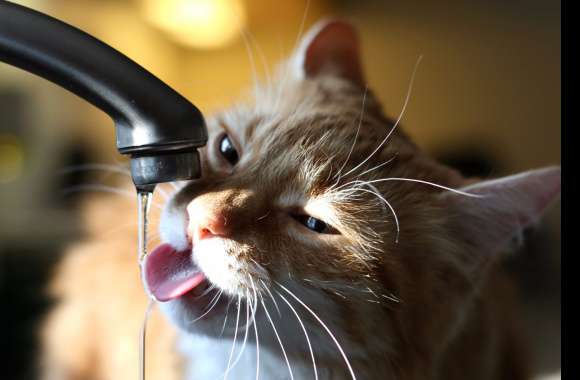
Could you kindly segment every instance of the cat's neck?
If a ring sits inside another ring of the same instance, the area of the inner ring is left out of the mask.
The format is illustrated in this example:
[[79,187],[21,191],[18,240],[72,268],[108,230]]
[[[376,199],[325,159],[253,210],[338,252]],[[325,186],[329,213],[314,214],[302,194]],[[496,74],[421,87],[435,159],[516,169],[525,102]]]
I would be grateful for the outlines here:
[[[233,343],[232,339],[218,338],[182,333],[179,340],[179,349],[184,358],[184,375],[183,380],[198,379],[224,379]],[[234,379],[249,379],[256,378],[256,368],[258,352],[254,342],[246,342],[243,353],[235,363],[242,347],[242,339],[239,338],[232,356],[231,363],[227,378]],[[271,352],[267,347],[260,347],[259,353],[260,367],[259,377],[265,379],[290,379],[286,363],[279,352]],[[292,370],[295,378],[305,378],[312,377],[312,369],[305,367],[304,363],[292,360]]]
[[[200,379],[223,379],[228,365],[228,359],[231,353],[233,341],[231,339],[210,337],[185,333],[180,333],[178,341],[178,348],[183,358],[183,380]],[[238,339],[232,357],[230,369],[227,378],[234,379],[251,379],[256,378],[256,368],[258,351],[254,342],[247,341],[238,362],[233,365],[239,355],[243,339]],[[287,364],[279,348],[271,348],[261,344],[259,350],[259,358],[260,366],[259,379],[278,379],[282,380],[291,379]],[[344,364],[338,356],[331,362],[325,362],[319,355],[316,359],[316,368],[318,379],[346,380],[351,378]],[[289,354],[289,361],[294,379],[303,379],[314,378],[313,364],[306,352],[304,357],[300,358]],[[357,370],[357,379],[362,374]],[[353,365],[357,367],[356,361],[352,361]]]

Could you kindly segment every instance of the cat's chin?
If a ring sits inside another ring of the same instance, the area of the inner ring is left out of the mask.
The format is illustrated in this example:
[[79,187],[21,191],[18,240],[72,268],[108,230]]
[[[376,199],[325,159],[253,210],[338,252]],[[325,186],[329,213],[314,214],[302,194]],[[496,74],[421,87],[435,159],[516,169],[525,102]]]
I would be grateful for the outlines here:
[[224,320],[228,307],[236,302],[231,297],[222,293],[217,289],[213,289],[199,294],[193,291],[187,293],[168,302],[159,303],[159,307],[163,312],[176,326],[185,331],[191,333],[200,333],[211,336],[217,336],[224,333]]

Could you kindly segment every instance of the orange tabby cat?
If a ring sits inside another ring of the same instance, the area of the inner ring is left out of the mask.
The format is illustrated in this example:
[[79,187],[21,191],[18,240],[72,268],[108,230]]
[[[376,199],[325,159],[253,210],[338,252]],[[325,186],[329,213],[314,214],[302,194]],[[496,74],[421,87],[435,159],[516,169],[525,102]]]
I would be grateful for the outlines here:
[[[210,139],[203,153],[203,179],[178,185],[164,206],[159,225],[162,243],[149,254],[142,271],[146,290],[158,300],[163,316],[156,314],[148,328],[147,379],[466,379],[527,379],[529,374],[510,281],[500,268],[501,253],[522,228],[536,221],[560,190],[560,169],[555,167],[531,171],[501,179],[481,182],[466,179],[422,153],[394,123],[385,117],[373,94],[366,90],[354,27],[338,20],[313,27],[274,82],[256,90],[254,100],[223,111],[207,121]],[[135,230],[108,234],[103,226],[132,224],[137,220],[134,202],[106,198],[92,201],[87,215],[92,231],[89,240],[75,247],[60,266],[54,289],[61,301],[44,325],[44,379],[135,379],[138,373],[138,334],[147,301],[136,260]]]

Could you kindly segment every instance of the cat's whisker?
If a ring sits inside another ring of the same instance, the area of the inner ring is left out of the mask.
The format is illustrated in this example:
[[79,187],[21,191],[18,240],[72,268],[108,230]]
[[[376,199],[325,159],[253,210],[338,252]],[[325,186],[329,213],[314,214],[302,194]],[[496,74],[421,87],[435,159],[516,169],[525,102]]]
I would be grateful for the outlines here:
[[[294,62],[286,62],[286,63],[283,69],[283,74],[280,80],[280,84],[278,85],[278,89],[275,103],[274,104],[273,109],[279,109],[284,89],[288,80],[292,75],[293,66]],[[310,0],[306,0],[305,8],[303,13],[298,31],[296,40],[292,49],[294,52],[298,51],[299,46],[301,41],[300,39],[303,33],[306,20],[307,16],[310,6]],[[285,54],[281,54],[282,56]]]
[[398,152],[396,153],[395,153],[393,157],[392,157],[388,160],[372,168],[365,171],[357,176],[357,178],[359,178],[371,172],[389,164],[394,161],[397,157],[398,156]]
[[346,296],[339,292],[335,290],[332,290],[333,293],[338,296],[344,299],[344,300],[348,300],[348,298]]
[[216,285],[215,284],[211,284],[204,292],[199,295],[195,297],[195,299],[199,299],[205,296],[215,289],[216,289]]
[[242,30],[241,33],[242,38],[247,54],[252,74],[254,97],[259,100],[259,91],[258,76],[256,67],[253,52],[250,43],[246,34],[245,30]]
[[248,289],[247,295],[246,296],[249,303],[250,304],[251,316],[250,324],[254,323],[255,321],[255,317],[257,309],[257,303],[253,301],[250,293]]
[[418,67],[423,57],[422,55],[418,58],[413,70],[407,92],[402,109],[396,121],[391,129],[386,136],[372,153],[360,163],[343,175],[346,176],[353,172],[357,170],[361,167],[377,153],[389,139],[397,128],[401,120],[405,113],[405,111],[409,102],[413,87],[414,82]]
[[223,295],[223,290],[220,290],[214,297],[210,302],[208,310],[206,311],[201,315],[195,319],[187,323],[192,324],[203,318],[205,316],[213,309],[218,302],[221,297],[222,293]]
[[276,281],[274,282],[283,290],[303,306],[318,322],[325,330],[331,338],[337,347],[344,360],[352,379],[356,380],[356,376],[348,358],[342,347],[332,332],[329,328],[315,312],[308,306],[298,297],[292,292],[281,284]]
[[306,0],[306,3],[305,8],[303,13],[296,40],[294,45],[294,49],[295,51],[298,47],[300,43],[302,35],[303,34],[307,16],[310,6],[310,0]]
[[312,361],[313,368],[315,380],[318,380],[318,376],[314,353],[312,345],[307,331],[303,322],[300,317],[298,313],[288,300],[281,294],[278,291],[277,293],[288,306],[291,310],[297,319],[304,333],[310,353]]
[[352,144],[348,154],[345,160],[335,176],[337,178],[336,182],[332,187],[336,186],[339,182],[342,177],[341,174],[343,170],[347,164],[351,156],[357,141],[362,123],[365,107],[366,98],[368,90],[368,86],[365,86],[365,89],[363,95],[361,109],[356,133]]
[[[81,171],[103,171],[109,173],[117,174],[121,174],[125,176],[131,177],[130,170],[126,169],[120,165],[98,164],[85,164],[81,165],[77,165],[69,167],[63,169],[58,172],[59,175],[63,175]],[[166,201],[168,198],[168,193],[164,190],[158,185],[156,189],[164,198]]]
[[254,35],[248,30],[241,31],[246,34],[249,40],[249,42],[253,44],[261,61],[264,72],[266,76],[266,80],[268,85],[268,89],[272,88],[272,79],[268,64],[263,50],[258,43]]
[[250,310],[249,293],[247,293],[246,300],[246,323],[244,327],[245,332],[244,333],[244,337],[242,345],[240,351],[229,369],[234,368],[241,358],[243,353],[246,346],[248,335],[250,320]]
[[367,183],[365,183],[371,190],[364,189],[362,188],[358,188],[357,191],[361,191],[369,193],[374,195],[380,199],[388,208],[392,214],[394,218],[396,228],[396,232],[395,243],[398,243],[400,232],[400,227],[399,220],[394,208],[392,206],[379,192],[378,189],[371,184]]
[[258,221],[259,221],[264,219],[270,215],[271,211],[269,209],[265,214],[255,220]]
[[[398,303],[402,301],[392,293],[387,294],[389,295],[383,293],[379,294],[369,286],[365,286],[365,289],[361,289],[357,287],[345,285],[341,285],[346,288],[347,288],[352,291],[363,292],[361,293],[372,294],[376,299],[381,300],[383,298],[391,302]],[[318,282],[325,283],[328,281],[318,280]]]
[[235,349],[237,336],[238,332],[239,321],[241,305],[241,297],[242,296],[238,295],[237,306],[237,310],[236,323],[234,332],[234,336],[232,346],[229,357],[225,373],[224,374],[224,378],[222,379],[226,380],[230,369],[231,360],[233,356],[233,353]]
[[376,293],[376,292],[372,290],[368,285],[366,288],[368,292],[368,293],[372,294],[375,298],[379,298],[379,297]]
[[392,295],[381,294],[381,296],[393,302],[400,303],[401,301],[400,299],[391,294]]
[[224,320],[219,336],[221,338],[223,335],[227,323],[229,312],[230,307],[232,302],[234,298],[230,297],[226,308]]
[[[87,184],[81,185],[72,186],[62,190],[62,195],[68,195],[73,193],[87,191],[87,192],[91,191],[109,193],[119,195],[133,199],[135,199],[135,193],[110,186],[105,185],[101,184]],[[151,205],[162,211],[162,206],[155,202],[152,202]]]
[[448,191],[461,195],[469,197],[478,198],[485,198],[486,195],[470,193],[439,184],[430,181],[418,179],[397,177],[391,177],[387,178],[379,179],[367,181],[353,181],[353,183],[358,182],[361,186],[363,185],[377,183],[393,181],[410,182],[419,183],[428,185]]
[[63,175],[83,171],[103,171],[117,174],[121,174],[125,175],[129,177],[131,176],[130,170],[126,169],[121,165],[101,164],[84,164],[80,165],[76,165],[67,167],[60,170],[58,172],[59,175]]
[[[257,323],[254,322],[253,325],[255,333],[256,345],[256,380],[259,380],[260,357],[259,337]],[[258,297],[256,289],[252,281],[252,288],[253,288],[255,308],[253,320],[254,319],[255,322],[255,317],[258,310],[259,305],[258,304]]]
[[282,317],[282,315],[278,306],[278,305],[271,292],[266,285],[266,283],[262,280],[259,281],[262,283],[263,287],[269,295],[277,311],[280,318]]
[[262,297],[261,302],[268,320],[271,325],[275,335],[277,339],[281,349],[289,371],[290,379],[293,380],[294,378],[292,369],[287,355],[284,346],[275,326],[275,325],[268,311],[264,301]]

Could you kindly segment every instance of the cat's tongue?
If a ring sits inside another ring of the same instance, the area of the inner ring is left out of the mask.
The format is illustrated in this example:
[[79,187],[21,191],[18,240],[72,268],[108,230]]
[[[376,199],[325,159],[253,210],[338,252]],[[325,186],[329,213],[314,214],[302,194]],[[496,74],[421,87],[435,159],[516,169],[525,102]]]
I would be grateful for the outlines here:
[[148,254],[145,260],[143,270],[143,277],[146,285],[152,295],[159,301],[168,301],[178,297],[186,293],[205,282],[206,278],[202,272],[194,266],[191,257],[191,250],[178,251],[168,244],[161,244]]

